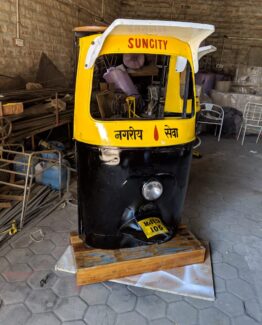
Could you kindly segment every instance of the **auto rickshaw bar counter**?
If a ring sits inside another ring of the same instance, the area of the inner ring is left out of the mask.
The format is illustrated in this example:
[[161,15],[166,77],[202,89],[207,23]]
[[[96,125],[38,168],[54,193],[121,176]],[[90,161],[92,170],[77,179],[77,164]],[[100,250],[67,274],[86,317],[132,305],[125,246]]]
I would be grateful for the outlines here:
[[165,242],[173,237],[180,222],[189,176],[193,145],[195,138],[196,113],[199,109],[195,91],[194,74],[198,68],[199,44],[214,31],[213,26],[197,24],[173,22],[126,20],[115,20],[102,34],[91,35],[80,39],[80,50],[77,76],[74,129],[77,151],[79,218],[79,234],[87,245],[100,248],[112,248],[131,247]]

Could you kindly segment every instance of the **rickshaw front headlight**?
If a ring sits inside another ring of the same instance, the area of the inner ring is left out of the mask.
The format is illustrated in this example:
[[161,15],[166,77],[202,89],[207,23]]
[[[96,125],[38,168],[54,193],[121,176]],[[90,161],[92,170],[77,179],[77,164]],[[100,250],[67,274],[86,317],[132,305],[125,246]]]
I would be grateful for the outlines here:
[[142,194],[145,199],[149,201],[152,201],[157,199],[161,196],[163,192],[163,188],[162,184],[158,181],[154,180],[155,181],[150,181],[145,183],[142,188]]

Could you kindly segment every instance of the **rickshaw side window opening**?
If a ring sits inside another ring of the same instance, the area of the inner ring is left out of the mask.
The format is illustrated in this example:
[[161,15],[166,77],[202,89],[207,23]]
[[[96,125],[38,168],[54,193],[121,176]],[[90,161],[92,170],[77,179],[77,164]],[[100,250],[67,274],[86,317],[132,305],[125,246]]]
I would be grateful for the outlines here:
[[[180,86],[177,81],[170,83],[174,89],[169,93],[170,100],[166,101],[166,97],[168,85],[172,76],[169,69],[173,68],[170,64],[170,56],[146,54],[109,54],[101,56],[96,60],[94,70],[90,110],[92,117],[99,120],[115,120],[160,119],[171,117],[183,118],[190,117],[187,111],[188,99],[192,99],[192,109],[193,107],[193,84],[191,70],[188,62],[184,72],[180,74]],[[183,93],[180,98],[179,94],[183,87]],[[184,103],[182,108],[182,98]]]
[[183,118],[189,118],[193,116],[195,111],[194,106],[194,87],[193,83],[192,70],[189,62],[184,58],[183,58],[185,62],[183,67],[179,66],[179,69],[177,66],[178,72],[175,73],[178,74],[179,84],[179,93],[180,103],[179,112],[181,113],[171,113],[169,112],[164,115],[167,116],[179,116]]
[[[184,76],[185,76],[184,85],[184,87],[181,87],[181,92],[182,90],[181,96],[183,100],[183,109],[182,116],[183,118],[187,118],[188,114],[187,109],[188,107],[188,100],[191,100],[191,113],[189,113],[189,115],[193,116],[194,114],[194,99],[193,82],[191,66],[190,65],[188,61],[187,63]],[[181,76],[180,80],[183,81]]]

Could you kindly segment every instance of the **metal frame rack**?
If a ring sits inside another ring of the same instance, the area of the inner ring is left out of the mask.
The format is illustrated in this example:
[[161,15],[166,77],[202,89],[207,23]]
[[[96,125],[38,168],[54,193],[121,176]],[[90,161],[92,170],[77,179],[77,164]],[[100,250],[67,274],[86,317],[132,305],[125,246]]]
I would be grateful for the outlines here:
[[[39,174],[35,173],[34,166],[39,161],[44,161],[50,163],[48,167],[42,170],[40,173],[55,165],[58,165],[59,171],[59,199],[62,195],[61,188],[62,156],[60,151],[56,150],[47,150],[36,152],[32,152],[30,153],[24,152],[24,147],[21,145],[15,145],[5,144],[1,145],[0,156],[0,172],[6,173],[13,178],[11,182],[0,180],[0,183],[8,188],[13,188],[22,190],[22,206],[19,226],[20,230],[23,228],[24,220],[26,213],[27,206],[30,199],[30,195],[32,187],[33,179]],[[44,158],[41,155],[45,153],[53,153],[57,154],[58,159]],[[13,146],[20,147],[21,151],[17,151],[3,148],[8,147],[15,147]],[[22,160],[15,160],[7,159],[11,156],[20,156]],[[18,171],[14,169],[14,165],[22,166],[22,171]],[[15,182],[16,176],[20,177],[21,181]]]

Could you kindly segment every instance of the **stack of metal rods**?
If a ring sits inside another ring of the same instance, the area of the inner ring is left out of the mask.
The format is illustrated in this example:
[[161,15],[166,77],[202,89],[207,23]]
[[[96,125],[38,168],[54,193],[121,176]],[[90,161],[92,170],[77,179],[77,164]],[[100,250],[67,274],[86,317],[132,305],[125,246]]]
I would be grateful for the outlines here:
[[[30,198],[27,205],[26,214],[24,218],[24,224],[28,224],[30,222],[34,220],[40,220],[52,212],[57,206],[61,201],[59,196],[59,192],[53,190],[49,187],[37,184],[34,184],[32,188]],[[13,236],[9,233],[14,223],[18,227],[20,221],[22,205],[22,202],[16,202],[11,208],[5,209],[0,209],[0,245],[7,240]],[[10,190],[5,193],[10,194]],[[21,193],[17,193],[22,195],[22,190]]]
[[0,94],[0,101],[4,102],[4,103],[8,102],[13,101],[17,102],[18,101],[22,102],[26,104],[32,102],[36,100],[47,98],[54,96],[55,93],[59,93],[62,97],[62,95],[71,94],[73,93],[73,89],[67,88],[41,88],[39,89],[35,89],[31,90],[23,89],[14,90],[6,91],[1,91]]
[[52,127],[63,125],[71,122],[73,118],[73,111],[74,110],[70,109],[59,113],[59,118],[58,122],[55,114],[51,113],[39,116],[29,118],[29,117],[22,119],[12,121],[12,132],[9,138],[8,137],[8,142],[12,143],[17,142],[25,138],[50,129]]
[[[13,143],[23,141],[24,139],[49,130],[56,127],[72,122],[73,116],[73,90],[65,88],[44,88],[40,89],[28,90],[25,89],[0,92],[0,104],[15,103],[23,103],[23,112],[17,114],[4,116],[10,125],[12,132],[5,141],[9,143]],[[66,106],[61,109],[59,108],[59,101],[63,103]]]

